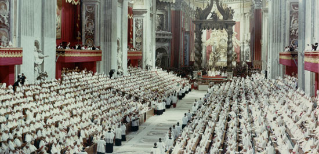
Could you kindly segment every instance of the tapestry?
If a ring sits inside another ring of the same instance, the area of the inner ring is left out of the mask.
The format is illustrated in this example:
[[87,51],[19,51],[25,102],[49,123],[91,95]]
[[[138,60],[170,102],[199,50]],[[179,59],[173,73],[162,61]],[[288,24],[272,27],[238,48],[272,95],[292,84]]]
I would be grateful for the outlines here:
[[56,39],[61,39],[61,24],[62,8],[62,0],[57,0],[56,15]]

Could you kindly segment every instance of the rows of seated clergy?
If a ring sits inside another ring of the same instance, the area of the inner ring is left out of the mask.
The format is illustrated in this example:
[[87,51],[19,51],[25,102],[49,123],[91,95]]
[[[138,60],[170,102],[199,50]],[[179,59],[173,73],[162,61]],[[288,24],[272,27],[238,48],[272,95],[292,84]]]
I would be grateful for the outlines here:
[[264,76],[259,74],[254,74],[252,77],[235,79],[231,82],[224,83],[220,85],[215,85],[207,91],[211,94],[206,95],[206,102],[202,108],[200,108],[196,114],[184,129],[180,137],[176,142],[172,153],[220,153],[218,152],[233,153],[237,152],[244,153],[253,153],[253,151],[260,153],[267,153],[272,154],[277,152],[284,153],[319,153],[319,135],[318,118],[319,107],[313,108],[317,101],[305,95],[303,91],[293,88],[293,82],[297,79],[289,77],[269,80],[264,78]]
[[180,78],[173,74],[170,74],[164,71],[157,69],[155,73],[155,70],[151,71],[142,70],[139,68],[132,68],[128,70],[130,74],[131,75],[126,77],[115,79],[116,82],[114,86],[115,88],[120,89],[125,92],[143,99],[147,99],[148,100],[156,98],[159,99],[163,99],[167,96],[175,93],[178,89],[184,85],[182,84],[188,84],[187,80]]
[[43,153],[58,153],[63,150],[69,153],[73,153],[81,151],[83,146],[89,145],[89,136],[94,136],[95,140],[101,137],[106,128],[110,128],[114,129],[120,122],[124,122],[124,118],[133,114],[140,114],[146,112],[149,108],[149,102],[143,103],[141,101],[127,95],[123,95],[121,91],[113,90],[112,85],[118,81],[110,79],[104,74],[95,74],[84,72],[79,73],[73,72],[73,73],[64,75],[62,81],[59,80],[47,81],[40,84],[26,84],[21,87],[17,87],[17,90],[14,94],[11,87],[0,89],[0,116],[1,144],[0,153],[8,153],[6,152],[18,153],[22,151],[27,154],[36,151]]

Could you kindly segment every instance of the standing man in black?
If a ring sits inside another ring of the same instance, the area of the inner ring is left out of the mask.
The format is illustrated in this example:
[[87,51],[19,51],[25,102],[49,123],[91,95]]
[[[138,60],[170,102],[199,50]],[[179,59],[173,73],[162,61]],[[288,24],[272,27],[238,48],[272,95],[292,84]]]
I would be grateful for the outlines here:
[[23,72],[22,75],[20,79],[21,80],[21,84],[24,85],[26,77]]

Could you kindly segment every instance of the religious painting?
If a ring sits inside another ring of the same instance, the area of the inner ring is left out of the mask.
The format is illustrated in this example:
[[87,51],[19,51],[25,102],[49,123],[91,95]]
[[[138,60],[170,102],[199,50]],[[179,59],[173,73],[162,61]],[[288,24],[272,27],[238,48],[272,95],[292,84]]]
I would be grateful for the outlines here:
[[298,45],[298,32],[299,28],[298,24],[299,26],[298,19],[298,9],[299,7],[298,2],[293,2],[291,3],[290,4],[290,30],[289,28],[290,33],[289,37],[290,43],[290,45]]
[[62,9],[62,0],[57,0],[56,15],[56,37],[57,39],[61,39],[61,25]]

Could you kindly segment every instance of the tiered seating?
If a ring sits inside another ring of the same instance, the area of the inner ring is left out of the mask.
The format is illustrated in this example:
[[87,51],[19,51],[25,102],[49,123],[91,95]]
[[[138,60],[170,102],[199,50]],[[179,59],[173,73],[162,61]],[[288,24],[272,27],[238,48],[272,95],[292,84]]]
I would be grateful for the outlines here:
[[251,77],[246,79],[243,78],[235,79],[231,82],[216,85],[208,90],[210,94],[205,96],[207,101],[202,108],[200,108],[189,124],[184,129],[180,137],[176,142],[172,153],[209,153],[213,154],[218,153],[275,153],[276,151],[280,153],[288,153],[292,152],[301,153],[315,153],[319,152],[318,128],[317,124],[318,120],[319,107],[313,109],[314,104],[311,98],[304,95],[303,91],[294,89],[296,78],[286,77],[285,79],[267,80],[260,74],[255,74]]
[[[81,151],[83,147],[89,146],[94,149],[94,142],[98,140],[103,135],[107,128],[114,130],[120,122],[125,122],[126,116],[134,114],[139,115],[144,113],[150,109],[150,100],[145,99],[142,102],[140,97],[147,98],[144,94],[136,97],[131,97],[117,89],[119,79],[114,80],[102,74],[95,74],[84,72],[79,73],[73,72],[63,76],[62,81],[58,80],[48,81],[38,84],[25,85],[21,87],[17,87],[15,94],[11,87],[6,88],[2,87],[0,90],[0,135],[1,144],[0,153],[18,152],[31,153],[36,151],[41,152],[61,153],[66,151],[72,153]],[[132,81],[121,83],[128,88]],[[156,79],[160,82],[160,78],[154,76],[151,80]],[[161,92],[164,87],[158,87]],[[142,93],[146,93],[146,90],[141,90]],[[155,95],[149,92],[148,95]],[[141,72],[147,73],[142,70]]]

